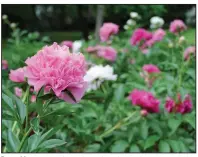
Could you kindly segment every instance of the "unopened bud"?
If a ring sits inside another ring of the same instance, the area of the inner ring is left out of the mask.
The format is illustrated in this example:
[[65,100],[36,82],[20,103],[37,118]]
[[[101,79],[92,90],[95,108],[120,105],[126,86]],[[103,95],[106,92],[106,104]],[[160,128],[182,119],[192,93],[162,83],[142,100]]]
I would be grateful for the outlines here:
[[144,109],[140,111],[140,114],[145,117],[146,116],[148,115],[148,111]]

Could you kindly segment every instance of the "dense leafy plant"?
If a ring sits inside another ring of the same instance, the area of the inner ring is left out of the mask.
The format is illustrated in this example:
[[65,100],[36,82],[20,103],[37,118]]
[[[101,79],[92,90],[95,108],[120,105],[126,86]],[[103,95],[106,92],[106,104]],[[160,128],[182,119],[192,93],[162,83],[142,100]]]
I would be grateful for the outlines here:
[[[3,108],[2,123],[2,135],[4,148],[4,152],[195,152],[195,92],[195,61],[192,55],[185,61],[183,56],[184,51],[189,45],[187,41],[181,39],[182,34],[177,35],[167,32],[163,39],[147,49],[147,53],[145,55],[138,46],[131,46],[129,41],[130,37],[134,32],[135,26],[133,28],[112,37],[109,41],[98,44],[101,45],[93,50],[96,51],[104,52],[104,47],[110,46],[117,51],[115,61],[105,59],[105,55],[100,55],[100,58],[94,53],[86,51],[89,46],[95,47],[98,43],[93,40],[83,44],[81,49],[89,64],[89,66],[102,64],[103,65],[109,64],[114,70],[117,77],[116,81],[106,80],[104,74],[95,80],[103,78],[101,83],[96,90],[87,91],[82,100],[77,104],[72,105],[69,103],[59,99],[51,93],[47,94],[43,94],[43,87],[37,94],[37,101],[30,103],[29,94],[32,94],[27,83],[23,83],[19,86],[25,91],[21,100],[16,96],[12,94],[13,87],[20,84],[11,83],[6,76],[4,77],[2,99],[3,97],[2,110]],[[158,113],[153,113],[148,111],[144,112],[140,106],[131,103],[127,96],[135,89],[144,90],[152,93],[160,102]],[[166,111],[165,106],[167,97],[172,97],[175,101],[179,92],[183,101],[187,93],[191,96],[193,106],[190,112],[183,114],[174,111],[170,113]],[[145,77],[141,77],[142,67],[146,64],[155,64],[160,70],[160,74],[153,74],[150,78],[156,78],[151,85],[147,84]]]

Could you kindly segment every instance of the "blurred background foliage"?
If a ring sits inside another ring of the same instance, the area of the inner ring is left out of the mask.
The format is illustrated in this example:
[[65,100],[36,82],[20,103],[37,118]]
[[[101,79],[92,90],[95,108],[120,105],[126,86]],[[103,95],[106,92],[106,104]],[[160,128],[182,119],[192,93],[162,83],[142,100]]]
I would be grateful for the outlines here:
[[[14,4],[12,5],[2,5],[2,14],[7,14],[10,20],[19,24],[20,29],[28,29],[28,31],[39,31],[43,35],[49,35],[52,41],[72,40],[76,40],[80,38],[88,39],[88,36],[94,32],[96,20],[97,12],[97,5],[34,5],[26,4],[22,5],[18,5]],[[193,8],[195,9],[195,5],[112,5],[103,5],[104,9],[103,20],[105,22],[113,22],[119,25],[122,30],[123,26],[130,17],[129,13],[133,11],[139,13],[142,17],[140,21],[143,27],[148,27],[148,22],[152,16],[159,16],[164,18],[166,24],[164,27],[168,29],[169,23],[174,19],[178,18],[183,20],[187,22],[188,26],[195,27],[195,18],[191,19],[195,14],[195,10],[193,13]],[[2,25],[3,29],[2,34],[4,38],[9,37],[9,27],[6,25]]]

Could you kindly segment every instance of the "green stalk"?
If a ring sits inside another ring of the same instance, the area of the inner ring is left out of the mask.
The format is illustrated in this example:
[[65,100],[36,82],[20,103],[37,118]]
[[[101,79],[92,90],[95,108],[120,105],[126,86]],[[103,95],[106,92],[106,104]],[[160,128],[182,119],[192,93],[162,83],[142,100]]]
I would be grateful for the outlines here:
[[133,112],[132,114],[125,118],[121,120],[115,125],[111,128],[102,134],[101,133],[100,138],[102,138],[109,134],[115,130],[121,128],[121,125],[122,127],[125,123],[126,125],[126,122],[130,119],[135,115],[136,115],[137,112]]
[[19,146],[17,150],[17,152],[20,152],[26,139],[30,132],[31,132],[32,128],[30,127],[29,129],[23,137]]
[[29,115],[28,114],[29,100],[29,92],[30,88],[28,85],[28,89],[27,87],[24,97],[25,98],[21,101],[25,102],[26,100],[26,119],[25,132],[27,131],[28,125],[28,119]]

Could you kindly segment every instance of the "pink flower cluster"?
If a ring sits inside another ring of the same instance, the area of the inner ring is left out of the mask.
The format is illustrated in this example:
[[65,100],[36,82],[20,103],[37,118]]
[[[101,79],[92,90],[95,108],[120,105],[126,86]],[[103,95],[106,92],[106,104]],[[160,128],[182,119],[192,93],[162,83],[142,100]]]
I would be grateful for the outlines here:
[[152,33],[151,33],[148,31],[142,28],[139,28],[134,31],[132,36],[130,40],[131,45],[136,46],[134,45],[139,45],[141,41],[142,42],[144,43],[152,38]]
[[154,32],[152,38],[145,43],[145,47],[146,46],[150,47],[154,45],[152,44],[156,44],[155,43],[160,41],[163,40],[163,39],[166,34],[166,32],[162,29],[160,28]]
[[[49,92],[52,90],[56,96],[70,103],[74,103],[79,102],[83,95],[86,89],[87,85],[83,78],[86,72],[86,65],[84,56],[80,53],[70,53],[68,46],[60,46],[55,42],[52,46],[46,46],[42,49],[36,54],[30,58],[29,58],[24,62],[28,65],[24,68],[21,68],[15,71],[11,71],[10,75],[10,79],[15,82],[24,82],[24,75],[27,79],[29,85],[34,87],[34,91],[39,91],[44,86],[45,92]],[[73,97],[70,97],[72,93]]]
[[192,105],[193,107],[190,95],[186,95],[183,101],[182,102],[181,97],[179,93],[178,95],[178,100],[176,103],[172,98],[168,97],[165,104],[165,107],[168,112],[177,112],[182,114],[189,113],[192,109]]
[[8,64],[7,60],[2,60],[2,69],[4,70],[8,69]]
[[87,50],[89,52],[97,52],[97,55],[100,57],[105,59],[106,60],[111,61],[115,61],[117,56],[117,53],[115,49],[109,46],[96,46],[94,47],[88,47]]
[[151,74],[157,74],[161,72],[158,67],[152,64],[146,64],[148,65],[144,65],[142,68],[143,70],[142,74],[141,72],[140,74],[144,79],[148,87],[151,88],[153,83],[157,78],[157,76]]
[[175,20],[171,22],[170,26],[169,31],[175,34],[179,34],[178,33],[183,31],[187,29],[187,27],[182,20],[176,19]]
[[[128,100],[131,100],[133,105],[137,105],[141,107],[147,111],[150,112],[158,113],[159,111],[159,107],[160,101],[153,96],[152,93],[142,90],[140,90],[134,89],[130,94],[128,98],[130,99]],[[144,114],[146,114],[145,112]]]
[[191,46],[187,48],[184,53],[184,59],[187,60],[190,58],[190,54],[191,54],[195,55],[196,51],[196,50],[195,46]]
[[70,48],[71,50],[73,46],[73,42],[71,41],[66,41],[68,40],[64,41],[61,43],[61,46],[65,46],[64,45]]
[[101,41],[104,42],[110,39],[108,38],[113,34],[117,34],[119,30],[119,26],[113,23],[109,23],[111,22],[107,23],[104,23],[102,27],[100,28],[100,32],[99,33]]
[[148,52],[147,48],[153,46],[153,44],[160,41],[164,38],[165,34],[166,34],[164,30],[160,28],[153,33],[150,32],[142,28],[139,28],[135,30],[130,40],[131,44],[131,45],[135,46],[133,45],[138,45],[142,51],[143,53],[147,53]]

